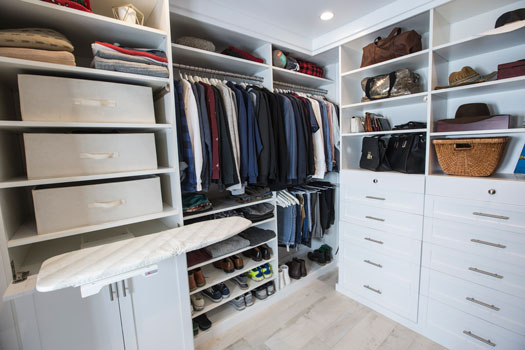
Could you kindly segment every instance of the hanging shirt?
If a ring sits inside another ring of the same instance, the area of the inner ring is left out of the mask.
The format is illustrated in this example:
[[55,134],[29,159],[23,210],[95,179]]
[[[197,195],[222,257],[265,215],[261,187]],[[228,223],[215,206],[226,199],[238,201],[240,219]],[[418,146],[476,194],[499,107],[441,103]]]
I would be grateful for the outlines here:
[[[256,184],[258,176],[258,158],[263,148],[258,125],[255,113],[255,106],[251,94],[244,89],[240,89],[241,93],[242,93],[246,108],[247,124],[248,154],[248,184]],[[241,88],[238,84],[237,88]]]
[[201,142],[200,125],[197,105],[195,97],[192,90],[191,84],[187,80],[182,80],[183,94],[183,99],[188,126],[189,134],[191,140],[193,153],[194,157],[196,178],[196,191],[202,191],[202,184],[200,175],[202,172],[203,158],[203,154]]
[[330,131],[328,118],[327,107],[324,101],[317,100],[320,107],[323,136],[323,142],[324,148],[325,158],[327,169],[327,171],[332,171],[332,150],[330,142]]
[[313,99],[309,98],[308,99],[311,103],[314,115],[319,128],[313,135],[314,153],[314,157],[315,171],[313,177],[316,178],[324,178],[326,171],[326,161],[325,157],[324,144],[322,123],[319,102]]
[[196,176],[194,163],[194,159],[191,140],[189,132],[187,120],[185,112],[185,105],[183,99],[183,90],[182,86],[178,81],[174,81],[176,99],[176,114],[177,124],[181,124],[180,134],[178,129],[177,129],[182,145],[181,149],[182,156],[181,160],[183,160],[186,166],[185,173],[181,183],[181,190],[187,192],[195,192],[196,188]]
[[285,127],[285,134],[287,146],[287,151],[289,162],[287,177],[288,184],[292,183],[292,181],[297,179],[297,137],[294,112],[291,101],[286,97],[280,95],[283,105],[283,109],[284,113],[283,116]]
[[211,179],[216,182],[219,180],[220,174],[219,151],[219,136],[217,122],[216,108],[214,92],[211,86],[207,84],[201,84],[204,86],[206,94],[206,101],[207,111],[209,123],[212,149],[211,172]]

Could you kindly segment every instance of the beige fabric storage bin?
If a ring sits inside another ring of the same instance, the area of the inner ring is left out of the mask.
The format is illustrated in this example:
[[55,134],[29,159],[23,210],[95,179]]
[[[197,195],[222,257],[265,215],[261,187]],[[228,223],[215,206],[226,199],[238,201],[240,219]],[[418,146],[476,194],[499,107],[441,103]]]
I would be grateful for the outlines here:
[[147,177],[145,178],[104,183],[62,187],[55,186],[40,188],[36,188],[32,190],[37,230],[38,234],[43,234],[61,231],[86,226],[99,224],[151,214],[160,213],[163,209],[159,177]]
[[152,88],[126,84],[57,77],[20,74],[18,78],[22,121],[58,122],[131,123],[155,123],[155,119]]
[[43,178],[90,175],[119,172],[157,169],[157,161],[154,133],[134,134],[23,134],[25,149],[27,173],[29,179],[39,179]]

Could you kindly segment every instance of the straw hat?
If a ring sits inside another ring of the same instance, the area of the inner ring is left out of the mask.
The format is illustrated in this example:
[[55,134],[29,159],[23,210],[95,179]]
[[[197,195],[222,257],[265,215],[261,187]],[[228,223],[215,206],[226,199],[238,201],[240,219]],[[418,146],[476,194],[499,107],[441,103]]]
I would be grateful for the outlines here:
[[472,84],[484,82],[490,80],[496,76],[497,72],[493,72],[486,75],[482,75],[469,66],[464,66],[460,71],[451,73],[449,76],[449,85],[445,86],[438,86],[434,89],[441,89],[454,87]]

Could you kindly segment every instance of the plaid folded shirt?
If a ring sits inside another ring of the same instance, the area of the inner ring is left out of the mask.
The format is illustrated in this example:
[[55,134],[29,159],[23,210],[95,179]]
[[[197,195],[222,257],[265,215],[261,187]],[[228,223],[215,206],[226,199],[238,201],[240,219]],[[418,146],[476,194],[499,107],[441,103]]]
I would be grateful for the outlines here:
[[299,66],[300,67],[299,72],[310,75],[318,77],[324,77],[324,71],[322,68],[315,64],[310,62],[304,61],[297,59]]

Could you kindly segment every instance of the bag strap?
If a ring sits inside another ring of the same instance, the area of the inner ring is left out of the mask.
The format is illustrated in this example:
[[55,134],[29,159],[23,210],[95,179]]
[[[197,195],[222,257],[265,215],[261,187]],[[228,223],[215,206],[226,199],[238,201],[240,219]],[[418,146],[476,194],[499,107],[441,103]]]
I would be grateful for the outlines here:
[[[367,79],[365,86],[365,93],[366,97],[370,100],[378,100],[371,97],[370,93],[375,77],[372,77]],[[389,87],[388,94],[386,98],[390,97],[391,93],[392,90],[395,84],[397,77],[395,71],[390,73],[389,74]]]
[[[388,40],[393,38],[401,33],[401,28],[399,27],[395,27],[391,32],[388,37],[383,40]],[[382,40],[382,38],[383,37],[379,36],[374,40],[374,44],[377,46],[380,40]]]
[[395,84],[397,77],[396,72],[394,71],[389,73],[389,81],[390,85],[389,86],[388,97],[390,97],[391,93],[392,90]]

